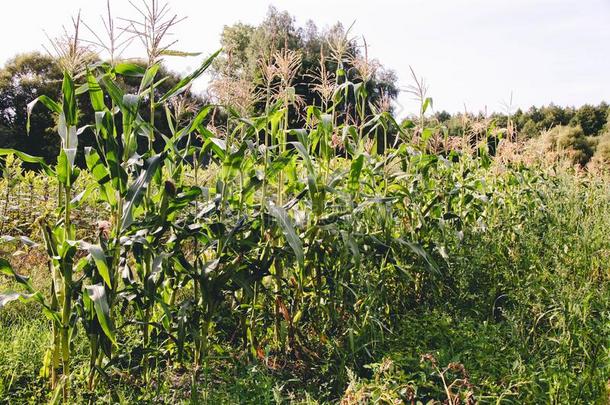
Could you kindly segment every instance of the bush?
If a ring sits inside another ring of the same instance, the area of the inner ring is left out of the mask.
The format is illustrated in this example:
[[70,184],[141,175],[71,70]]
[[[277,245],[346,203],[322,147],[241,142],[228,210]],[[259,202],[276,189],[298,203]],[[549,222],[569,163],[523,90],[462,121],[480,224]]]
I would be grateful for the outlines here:
[[610,132],[607,132],[602,135],[596,138],[596,148],[590,163],[590,167],[596,170],[602,170],[607,169],[610,165]]
[[593,155],[593,149],[590,141],[586,138],[582,129],[580,126],[556,126],[542,135],[542,144],[545,152],[555,155],[556,158],[567,158],[571,163],[583,166],[587,164]]

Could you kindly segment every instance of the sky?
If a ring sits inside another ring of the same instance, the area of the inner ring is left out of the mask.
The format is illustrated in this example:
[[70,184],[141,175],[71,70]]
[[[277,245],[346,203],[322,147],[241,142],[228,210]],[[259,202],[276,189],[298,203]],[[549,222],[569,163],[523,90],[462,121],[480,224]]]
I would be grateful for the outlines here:
[[[429,85],[428,95],[434,99],[434,111],[503,111],[555,103],[562,106],[576,106],[610,100],[610,0],[377,0],[373,1],[337,0],[231,0],[210,2],[187,0],[168,0],[172,11],[178,15],[187,17],[173,32],[179,42],[174,48],[184,51],[203,52],[202,56],[186,58],[168,58],[166,64],[174,71],[184,74],[197,67],[204,57],[219,48],[219,39],[223,26],[239,22],[257,24],[263,20],[270,5],[294,15],[298,26],[311,19],[321,28],[331,26],[338,21],[349,27],[354,22],[352,34],[366,38],[370,55],[397,74],[399,87],[404,88],[413,83],[409,66]],[[20,0],[7,3],[0,18],[0,65],[22,51],[42,50],[47,41],[45,32],[52,36],[60,35],[62,25],[70,26],[70,18],[80,10],[83,18],[94,30],[101,29],[100,15],[105,13],[106,0]],[[394,109],[400,117],[415,113],[418,106],[407,92],[401,92]],[[135,18],[133,9],[128,0],[111,0],[114,15]],[[124,56],[142,54],[134,46]],[[205,89],[206,80],[202,79],[194,89]]]

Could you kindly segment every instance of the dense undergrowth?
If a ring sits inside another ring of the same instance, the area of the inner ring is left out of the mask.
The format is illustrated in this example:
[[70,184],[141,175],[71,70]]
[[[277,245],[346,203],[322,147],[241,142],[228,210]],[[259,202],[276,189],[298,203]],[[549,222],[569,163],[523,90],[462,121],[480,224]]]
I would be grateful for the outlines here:
[[[211,65],[213,57],[167,92],[158,91],[160,57],[170,52],[153,41],[145,68],[128,62],[84,63],[75,35],[62,60],[64,75],[61,100],[36,99],[56,114],[61,148],[56,165],[50,166],[39,158],[4,149],[2,238],[0,266],[5,293],[0,296],[0,398],[6,402],[295,403],[602,403],[608,400],[610,318],[608,228],[610,204],[606,177],[503,160],[489,153],[487,139],[461,138],[462,148],[454,148],[422,119],[397,124],[385,105],[369,105],[366,62],[355,75],[344,72],[348,37],[338,38],[330,50],[336,69],[316,106],[300,104],[293,77],[301,59],[296,51],[279,51],[270,56],[259,100],[266,106],[263,115],[251,116],[229,104],[186,108],[180,94]],[[84,150],[86,167],[77,167],[78,136],[91,130],[98,146]],[[79,105],[86,101],[95,112],[95,122],[80,122]],[[138,93],[124,94],[120,77],[140,81]],[[160,132],[155,111],[164,111],[168,132]],[[16,158],[38,167],[39,172],[22,172]],[[421,119],[432,102],[421,93]],[[294,114],[300,114],[302,126],[294,127]],[[219,128],[216,113],[227,121]]]

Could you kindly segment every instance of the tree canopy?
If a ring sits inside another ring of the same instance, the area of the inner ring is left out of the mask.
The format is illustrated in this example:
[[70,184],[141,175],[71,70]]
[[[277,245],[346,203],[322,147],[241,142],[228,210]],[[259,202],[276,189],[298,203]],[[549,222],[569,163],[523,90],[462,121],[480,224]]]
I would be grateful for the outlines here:
[[[580,128],[584,136],[599,136],[608,131],[608,116],[610,112],[610,107],[605,101],[597,105],[586,104],[579,107],[563,107],[552,104],[540,107],[533,106],[526,110],[518,109],[510,115],[515,130],[521,138],[533,138],[538,136],[543,132],[558,126],[567,126]],[[495,121],[499,127],[506,127],[508,122],[509,114],[503,113],[494,113],[487,117],[482,114],[451,114],[446,111],[435,112],[431,118],[445,125],[452,136],[460,135],[464,130],[464,122],[480,119],[488,118]]]
[[[366,43],[360,45],[339,22],[328,29],[319,29],[311,19],[303,27],[297,26],[294,17],[287,12],[282,12],[270,6],[265,20],[256,26],[240,23],[224,27],[221,37],[223,52],[214,63],[215,78],[211,88],[211,94],[221,101],[237,97],[237,89],[231,89],[228,82],[241,83],[241,102],[256,111],[261,109],[264,104],[261,95],[265,86],[266,69],[282,51],[294,51],[297,55],[299,63],[295,73],[294,82],[295,92],[305,104],[320,104],[325,84],[336,81],[334,74],[337,69],[337,64],[341,63],[346,76],[350,80],[359,76],[367,75],[365,82],[371,105],[380,102],[383,98],[394,99],[398,93],[395,73],[383,67],[380,62],[369,57]],[[243,87],[247,82],[255,85],[248,94],[244,94]]]

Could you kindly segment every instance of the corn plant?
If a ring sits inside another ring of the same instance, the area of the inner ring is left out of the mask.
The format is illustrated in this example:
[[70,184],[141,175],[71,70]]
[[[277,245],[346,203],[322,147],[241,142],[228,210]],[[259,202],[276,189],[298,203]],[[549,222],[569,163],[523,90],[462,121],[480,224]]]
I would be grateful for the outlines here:
[[[44,364],[52,386],[69,401],[72,347],[80,325],[86,334],[89,351],[88,389],[92,390],[113,371],[128,368],[148,384],[155,373],[173,364],[190,368],[193,400],[199,400],[198,384],[212,354],[212,342],[222,336],[222,323],[229,323],[252,358],[271,364],[274,358],[315,360],[315,349],[327,345],[337,358],[336,371],[346,379],[344,368],[365,358],[392,333],[391,325],[405,308],[412,308],[451,282],[444,241],[481,222],[489,208],[490,191],[478,174],[488,166],[489,158],[482,149],[477,160],[454,152],[446,157],[431,154],[426,143],[432,130],[424,127],[423,117],[431,100],[422,96],[419,127],[409,120],[403,127],[394,120],[387,105],[369,106],[371,64],[368,57],[353,63],[359,74],[346,75],[346,37],[331,46],[336,67],[333,85],[324,65],[319,75],[325,80],[319,105],[304,106],[297,92],[296,74],[302,62],[299,53],[283,50],[274,53],[263,88],[265,109],[259,116],[249,116],[246,109],[227,104],[199,106],[195,111],[183,107],[181,96],[210,65],[219,52],[206,59],[199,68],[164,93],[159,86],[168,78],[158,77],[162,55],[174,54],[149,25],[165,14],[154,1],[143,23],[130,22],[131,32],[142,37],[148,52],[147,66],[118,61],[87,63],[80,71],[65,69],[60,101],[41,96],[36,100],[56,113],[61,146],[56,166],[48,166],[42,159],[11,150],[0,150],[0,155],[14,154],[25,162],[38,164],[45,175],[61,186],[56,216],[40,220],[50,271],[49,300],[3,258],[0,269],[25,287],[25,292],[0,294],[0,307],[18,299],[38,302],[51,322],[53,339]],[[81,235],[73,222],[74,213],[93,195],[109,214],[95,237]],[[95,134],[95,146],[85,149],[85,169],[74,164],[80,134],[87,129]],[[86,96],[94,112],[94,122],[80,123],[77,96]],[[126,93],[119,83],[126,78],[140,82],[136,93]],[[77,194],[73,184],[84,174],[92,180]],[[292,127],[290,115],[301,114],[303,127]],[[213,119],[218,113],[226,117],[221,133]],[[154,112],[165,112],[164,132]],[[178,20],[171,18],[161,25],[164,32]],[[137,141],[145,137],[146,148]]]

